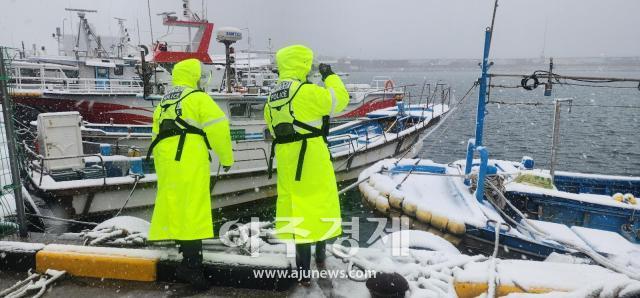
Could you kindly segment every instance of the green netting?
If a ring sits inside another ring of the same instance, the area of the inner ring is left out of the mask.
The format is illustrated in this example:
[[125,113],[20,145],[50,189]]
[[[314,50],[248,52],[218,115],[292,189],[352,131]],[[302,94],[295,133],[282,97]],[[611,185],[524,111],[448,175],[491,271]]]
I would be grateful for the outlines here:
[[520,174],[515,178],[515,182],[532,186],[537,187],[539,187],[547,189],[553,189],[554,187],[552,182],[550,178],[531,174]]
[[[16,185],[12,179],[9,169],[11,169],[8,149],[6,140],[9,138],[16,138],[15,133],[6,133],[4,123],[5,119],[0,116],[0,168],[3,172],[0,176],[0,237],[16,233],[18,227],[15,215],[15,205],[14,192]],[[4,76],[0,76],[0,84],[10,84],[11,74],[11,65],[13,58],[17,57],[17,53],[15,50],[2,47],[0,50],[0,59],[3,59],[4,65]],[[13,115],[13,105],[11,104],[7,107],[3,106],[0,100],[0,107],[8,111],[9,115]],[[12,86],[8,85],[6,89],[10,91]],[[0,96],[4,96],[0,90]],[[12,120],[14,118],[10,116]]]

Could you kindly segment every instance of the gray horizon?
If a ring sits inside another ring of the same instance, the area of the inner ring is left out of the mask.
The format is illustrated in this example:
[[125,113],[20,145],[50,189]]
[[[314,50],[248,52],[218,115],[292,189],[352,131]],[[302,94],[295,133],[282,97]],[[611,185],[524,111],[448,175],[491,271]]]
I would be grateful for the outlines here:
[[[359,59],[479,59],[482,54],[484,30],[490,23],[494,0],[425,0],[386,1],[376,0],[363,0],[308,2],[301,5],[299,1],[287,0],[273,1],[239,0],[230,2],[191,1],[191,9],[199,14],[205,6],[208,20],[214,23],[214,29],[227,26],[250,29],[252,50],[267,50],[269,37],[274,50],[289,44],[302,43],[312,48],[317,56]],[[491,58],[586,57],[640,57],[640,19],[636,16],[640,8],[640,1],[624,0],[601,1],[593,0],[568,0],[564,1],[544,0],[533,2],[521,0],[502,0],[497,12]],[[9,0],[0,13],[0,45],[18,47],[23,40],[28,49],[33,44],[46,47],[49,53],[55,53],[58,45],[51,35],[59,26],[69,33],[72,20],[74,31],[77,30],[77,14],[64,11],[65,7],[97,9],[98,13],[87,14],[88,18],[101,36],[118,35],[116,17],[126,18],[132,45],[138,44],[137,21],[140,27],[140,43],[151,44],[147,1],[141,0],[128,1],[116,0],[103,2],[72,0]],[[165,32],[157,12],[174,11],[181,15],[181,0],[153,0],[151,6],[154,40]],[[223,54],[223,47],[212,38],[210,54]],[[236,45],[236,49],[247,49],[248,36],[245,29],[243,39]],[[45,7],[37,12],[33,7]]]

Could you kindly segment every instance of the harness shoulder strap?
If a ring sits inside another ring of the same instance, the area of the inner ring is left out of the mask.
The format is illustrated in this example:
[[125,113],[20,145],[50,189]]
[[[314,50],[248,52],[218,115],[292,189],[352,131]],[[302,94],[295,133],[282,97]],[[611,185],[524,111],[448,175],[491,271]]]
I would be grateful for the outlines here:
[[[180,136],[179,142],[175,158],[176,161],[180,161],[187,133],[194,133],[203,136],[206,145],[209,150],[212,150],[205,133],[200,129],[189,124],[176,113],[176,118],[173,120],[186,129],[174,129],[162,131],[159,133],[150,145],[147,153],[146,160],[149,161],[154,148],[159,142],[167,138],[175,136]],[[161,104],[162,113],[174,104],[177,110],[177,104],[186,98],[191,94],[204,91],[197,89],[195,89],[182,96],[176,101],[171,103]],[[211,162],[211,158],[209,155],[209,159]]]
[[[302,142],[300,150],[298,155],[298,159],[295,177],[295,181],[300,181],[307,148],[308,139],[318,137],[322,137],[327,144],[327,137],[329,129],[329,116],[327,115],[322,117],[322,124],[321,128],[318,128],[303,122],[297,120],[293,114],[291,103],[303,85],[309,83],[307,82],[301,84],[291,98],[285,103],[289,105],[289,112],[293,120],[292,125],[297,126],[310,132],[303,134],[296,132],[292,135],[283,137],[276,136],[272,142],[271,151],[268,167],[268,177],[271,179],[272,175],[273,159],[275,155],[275,144],[281,144],[301,141]],[[279,107],[285,106],[283,105]]]
[[[196,134],[202,136],[206,146],[208,150],[212,149],[205,132],[203,130],[192,125],[187,122],[179,116],[175,120],[177,123],[184,127],[183,132],[180,136],[175,158],[176,161],[180,161],[184,146],[185,139],[187,134]],[[211,157],[212,156],[208,155],[209,161],[211,161]]]
[[302,82],[291,97],[289,101],[289,102],[293,101],[293,100],[304,85],[311,84],[308,82]]

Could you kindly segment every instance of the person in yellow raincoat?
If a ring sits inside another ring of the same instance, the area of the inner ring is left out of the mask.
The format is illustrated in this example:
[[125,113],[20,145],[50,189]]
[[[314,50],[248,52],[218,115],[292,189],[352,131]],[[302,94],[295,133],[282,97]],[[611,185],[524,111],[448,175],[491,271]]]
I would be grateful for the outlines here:
[[202,239],[213,238],[210,187],[210,149],[214,151],[226,172],[234,161],[228,120],[223,112],[209,95],[197,88],[201,77],[201,65],[197,59],[188,59],[175,64],[172,73],[173,88],[163,97],[153,114],[152,141],[147,158],[152,154],[158,179],[157,186],[157,194],[148,239],[152,241],[163,240],[175,240],[179,245],[184,258],[176,272],[178,278],[190,282],[197,288],[207,288],[202,266]]
[[[276,232],[280,238],[294,241],[296,245],[296,261],[300,279],[303,285],[308,286],[310,281],[309,274],[312,244],[316,243],[316,261],[321,268],[324,264],[325,250],[325,240],[341,234],[341,215],[335,175],[326,139],[329,128],[329,117],[343,110],[349,102],[349,95],[340,77],[334,74],[329,65],[320,64],[319,68],[325,87],[308,83],[307,76],[312,68],[313,52],[303,45],[293,45],[279,50],[276,55],[279,77],[277,84],[271,91],[264,113],[265,121],[274,139],[271,152],[271,159],[275,156],[277,168]],[[270,160],[270,174],[274,161]]]

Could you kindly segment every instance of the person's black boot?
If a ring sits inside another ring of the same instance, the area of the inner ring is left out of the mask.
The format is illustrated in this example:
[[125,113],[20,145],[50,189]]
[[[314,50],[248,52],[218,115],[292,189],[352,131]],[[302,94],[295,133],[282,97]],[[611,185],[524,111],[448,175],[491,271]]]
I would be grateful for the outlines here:
[[320,270],[326,270],[326,262],[325,264],[326,256],[326,242],[324,241],[320,241],[316,243],[315,248],[315,255],[316,265],[319,271]]
[[194,289],[202,291],[208,289],[209,285],[204,273],[204,268],[202,264],[203,259],[202,254],[202,245],[200,240],[196,240],[192,241],[181,241],[181,248],[183,255],[183,260],[176,270],[176,277],[181,281],[190,283]]
[[193,288],[203,291],[208,289],[209,285],[204,273],[202,266],[193,267],[186,264],[181,263],[176,270],[176,275],[178,279],[184,282],[187,282],[191,284]]

